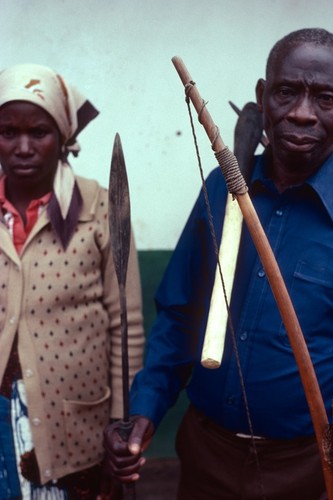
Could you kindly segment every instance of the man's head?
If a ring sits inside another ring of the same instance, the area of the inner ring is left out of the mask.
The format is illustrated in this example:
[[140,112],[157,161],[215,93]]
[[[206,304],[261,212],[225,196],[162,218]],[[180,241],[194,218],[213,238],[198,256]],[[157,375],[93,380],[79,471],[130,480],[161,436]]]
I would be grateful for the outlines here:
[[320,46],[325,46],[333,50],[333,33],[331,33],[326,30],[319,28],[306,28],[291,32],[275,43],[270,52],[266,64],[266,79],[268,80],[271,75],[272,77],[272,72],[276,63],[288,52],[298,45],[309,44]]
[[266,73],[266,80],[258,80],[256,91],[259,108],[263,113],[264,127],[272,148],[274,163],[274,175],[287,185],[300,182],[316,171],[327,157],[333,152],[333,34],[321,29],[303,29],[291,33],[277,42],[272,49],[267,60]]

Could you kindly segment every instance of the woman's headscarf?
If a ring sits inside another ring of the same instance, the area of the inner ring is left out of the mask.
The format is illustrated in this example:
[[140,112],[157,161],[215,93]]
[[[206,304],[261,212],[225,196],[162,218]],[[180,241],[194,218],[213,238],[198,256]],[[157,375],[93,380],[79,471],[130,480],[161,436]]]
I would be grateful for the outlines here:
[[19,64],[11,67],[0,72],[0,107],[11,101],[27,101],[39,106],[52,116],[58,127],[62,137],[63,143],[62,155],[59,161],[54,181],[53,191],[49,205],[48,210],[52,226],[60,238],[64,247],[68,245],[77,222],[79,210],[82,203],[81,195],[75,182],[74,174],[67,160],[68,153],[72,153],[76,156],[80,149],[76,139],[81,130],[93,119],[99,114],[95,107],[75,88],[69,85],[63,78],[48,67],[34,64]]

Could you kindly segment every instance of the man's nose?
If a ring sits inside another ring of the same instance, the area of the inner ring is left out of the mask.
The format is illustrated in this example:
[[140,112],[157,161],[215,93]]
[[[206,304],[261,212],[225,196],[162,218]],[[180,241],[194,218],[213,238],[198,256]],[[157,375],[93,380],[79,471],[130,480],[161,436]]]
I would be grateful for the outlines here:
[[306,96],[301,96],[293,106],[288,114],[288,118],[302,122],[313,122],[317,121],[317,115],[316,115],[313,103],[309,96],[305,95]]

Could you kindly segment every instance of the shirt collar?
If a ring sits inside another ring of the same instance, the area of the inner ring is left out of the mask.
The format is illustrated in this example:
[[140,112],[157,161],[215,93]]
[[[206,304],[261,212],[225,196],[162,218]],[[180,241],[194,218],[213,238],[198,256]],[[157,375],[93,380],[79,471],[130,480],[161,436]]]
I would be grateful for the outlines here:
[[[7,207],[9,203],[8,199],[6,198],[5,189],[5,180],[6,176],[2,175],[0,178],[0,207]],[[39,206],[40,205],[45,205],[48,203],[51,193],[49,193],[51,192],[47,193],[37,200],[33,200],[32,199],[31,204],[35,203]]]
[[1,176],[0,179],[0,203],[2,204],[4,203],[6,199],[5,194],[5,176]]
[[[333,154],[331,154],[322,165],[319,170],[306,180],[305,184],[311,187],[316,192],[333,221],[333,165]],[[268,177],[267,172],[268,167],[267,162],[267,156],[264,152],[264,154],[257,156],[251,182],[251,189],[260,184],[264,184],[268,187],[275,190],[274,182]]]

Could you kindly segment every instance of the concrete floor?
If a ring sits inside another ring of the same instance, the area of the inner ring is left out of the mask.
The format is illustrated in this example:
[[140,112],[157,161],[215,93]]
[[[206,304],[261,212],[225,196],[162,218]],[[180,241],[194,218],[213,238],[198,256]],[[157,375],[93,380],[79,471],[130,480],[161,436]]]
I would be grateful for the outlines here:
[[179,472],[179,463],[177,458],[166,458],[162,459],[156,458],[149,458],[142,470],[140,479],[136,484],[136,500],[176,500],[176,496]]

